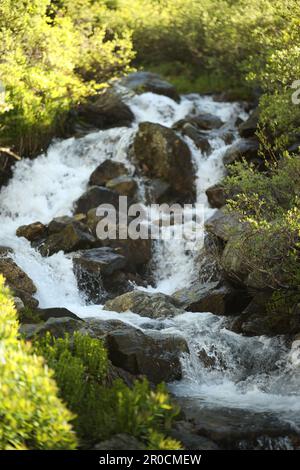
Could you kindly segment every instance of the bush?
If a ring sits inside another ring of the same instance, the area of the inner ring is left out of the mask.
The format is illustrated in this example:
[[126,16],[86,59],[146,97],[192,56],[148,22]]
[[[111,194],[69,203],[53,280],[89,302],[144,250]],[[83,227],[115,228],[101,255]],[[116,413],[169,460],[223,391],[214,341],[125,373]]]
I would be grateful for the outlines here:
[[2,0],[0,7],[0,79],[6,87],[5,105],[0,106],[1,125],[0,130],[0,146],[13,146],[20,154],[31,155],[36,154],[48,145],[55,132],[59,132],[62,127],[66,112],[73,105],[84,99],[87,95],[96,93],[110,79],[121,73],[126,72],[133,53],[130,34],[127,30],[123,30],[117,35],[112,34],[108,38],[105,17],[107,9],[102,3],[85,0],[76,3],[67,1],[55,2],[48,0]]
[[57,396],[57,388],[53,379],[53,374],[44,364],[43,359],[33,354],[30,345],[18,340],[18,324],[16,314],[10,294],[4,286],[4,280],[0,276],[0,348],[1,352],[0,371],[0,414],[1,418],[0,427],[0,449],[39,449],[48,450],[61,449],[74,449],[76,445],[76,439],[71,427],[70,423],[74,416],[66,409],[62,402]]
[[[178,410],[171,402],[164,385],[161,385],[152,390],[147,381],[136,381],[130,389],[122,380],[116,380],[111,387],[107,386],[108,364],[107,353],[102,341],[85,336],[76,332],[73,337],[66,336],[62,339],[55,339],[48,335],[36,345],[39,354],[43,354],[50,367],[55,371],[55,376],[61,395],[71,409],[77,416],[74,425],[78,435],[85,446],[107,439],[116,434],[126,433],[134,436],[146,444],[152,445],[173,446],[172,448],[180,448],[180,444],[165,437],[164,433],[170,429],[173,418],[177,415]],[[154,436],[158,436],[154,441]]]
[[231,194],[232,199],[228,201],[228,208],[239,213],[241,218],[247,223],[248,228],[246,233],[236,241],[239,245],[238,250],[243,260],[243,264],[248,267],[249,272],[253,272],[263,277],[266,288],[299,291],[300,279],[299,257],[300,253],[300,158],[286,153],[277,163],[270,164],[267,173],[259,173],[252,167],[245,163],[238,163],[231,168],[231,175],[225,179],[224,186],[228,194]]

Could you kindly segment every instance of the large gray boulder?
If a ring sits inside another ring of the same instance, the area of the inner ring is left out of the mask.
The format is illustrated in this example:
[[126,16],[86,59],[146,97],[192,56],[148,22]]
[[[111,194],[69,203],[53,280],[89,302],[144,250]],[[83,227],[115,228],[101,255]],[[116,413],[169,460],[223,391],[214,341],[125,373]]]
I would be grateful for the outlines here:
[[145,375],[152,383],[157,384],[163,381],[168,382],[181,379],[182,375],[182,370],[180,358],[183,353],[188,353],[188,345],[183,337],[160,333],[161,332],[153,332],[146,334],[139,330],[130,327],[115,330],[109,333],[106,337],[106,343],[108,350],[110,359],[115,366],[122,368],[134,375]]
[[180,97],[176,90],[176,88],[158,75],[150,72],[139,71],[139,72],[132,73],[123,78],[119,82],[119,84],[124,87],[135,92],[135,93],[140,94],[147,92],[151,92],[160,95],[166,96],[178,102],[180,101]]
[[171,297],[160,293],[150,293],[142,291],[135,291],[124,294],[105,303],[104,309],[119,312],[131,311],[144,317],[157,318],[163,318],[172,317],[181,313],[183,309],[179,309],[179,303]]
[[215,212],[212,217],[208,219],[205,223],[205,228],[208,233],[215,236],[221,240],[226,242],[232,237],[243,232],[245,228],[245,224],[240,221],[240,215],[236,213],[232,212],[228,212],[222,209]]
[[169,184],[173,192],[184,200],[194,200],[195,196],[194,169],[190,150],[186,143],[172,130],[164,126],[148,122],[144,122],[140,124],[131,149],[131,155],[135,163],[143,174],[150,178],[157,178],[162,180]]

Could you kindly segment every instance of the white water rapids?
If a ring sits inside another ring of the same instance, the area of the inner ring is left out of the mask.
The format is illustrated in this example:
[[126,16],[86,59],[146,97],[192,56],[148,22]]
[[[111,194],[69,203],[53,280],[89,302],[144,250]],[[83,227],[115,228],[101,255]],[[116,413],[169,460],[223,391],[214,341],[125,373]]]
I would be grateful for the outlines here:
[[[23,160],[17,163],[13,178],[0,194],[0,245],[13,247],[17,264],[29,275],[38,288],[37,297],[41,308],[65,307],[82,317],[117,318],[138,326],[146,323],[155,327],[155,321],[142,318],[130,312],[123,314],[105,311],[99,305],[86,305],[78,289],[70,258],[61,252],[45,259],[23,238],[17,238],[15,232],[19,226],[37,221],[47,223],[55,217],[71,214],[73,202],[85,191],[91,172],[107,158],[122,162],[132,169],[127,157],[127,150],[140,122],[148,121],[169,126],[194,111],[209,112],[221,118],[227,129],[233,129],[238,116],[243,115],[243,111],[238,104],[215,102],[212,98],[195,95],[184,96],[179,105],[166,97],[146,93],[128,99],[128,103],[136,117],[136,121],[131,128],[119,128],[96,132],[79,139],[73,138],[53,143],[47,153],[33,160]],[[300,427],[300,346],[288,351],[281,338],[268,339],[264,337],[246,338],[225,329],[223,319],[209,313],[186,313],[164,322],[166,332],[183,334],[188,342],[191,354],[183,358],[184,376],[182,381],[170,385],[172,391],[180,397],[193,397],[200,407],[224,407],[271,414]],[[195,252],[186,250],[183,240],[171,240],[157,243],[154,254],[156,287],[148,290],[170,294],[181,288],[189,286],[193,280],[197,269],[197,260]],[[202,154],[187,137],[186,141],[192,152],[197,178],[197,201],[205,204],[205,219],[214,212],[208,206],[205,190],[220,180],[224,171],[222,157],[228,147],[217,133],[211,132],[210,141],[213,150],[209,157]],[[203,349],[214,361],[213,367],[205,369],[197,355]],[[239,136],[235,130],[235,140]]]

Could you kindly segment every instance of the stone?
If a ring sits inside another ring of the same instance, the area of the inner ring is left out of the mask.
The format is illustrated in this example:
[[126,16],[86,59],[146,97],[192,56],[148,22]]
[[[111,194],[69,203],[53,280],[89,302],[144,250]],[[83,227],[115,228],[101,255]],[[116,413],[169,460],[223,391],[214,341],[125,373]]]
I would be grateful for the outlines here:
[[233,315],[241,312],[250,301],[249,296],[243,291],[239,291],[226,284],[222,284],[219,282],[210,282],[206,283],[197,283],[188,288],[184,288],[176,292],[172,296],[179,305],[188,311],[195,312],[209,312],[218,315]]
[[175,87],[164,79],[158,75],[150,72],[139,71],[139,72],[132,73],[121,79],[119,83],[120,85],[133,91],[138,94],[141,94],[147,92],[151,92],[160,95],[166,96],[178,102],[180,101],[180,97],[177,92]]
[[9,149],[1,149],[0,152],[0,188],[8,183],[9,179],[12,177],[13,172],[13,168],[17,160],[16,156],[9,151]]
[[254,111],[253,110],[248,118],[248,119],[239,125],[238,130],[241,137],[246,138],[252,137],[254,136],[258,126],[259,118],[259,110],[257,107]]
[[74,216],[63,216],[55,218],[49,223],[48,228],[48,232],[49,234],[58,233],[62,231],[64,229],[69,225],[71,225],[76,222],[85,222],[86,216],[83,214],[78,214]]
[[209,142],[209,135],[204,132],[200,130],[187,119],[184,119],[179,121],[172,126],[173,129],[180,132],[181,134],[190,138],[194,142],[195,146],[203,152],[207,154],[211,153],[211,146]]
[[117,253],[112,249],[108,247],[103,247],[84,251],[77,253],[73,256],[73,264],[74,270],[80,290],[84,292],[88,300],[94,303],[99,303],[106,300],[108,296],[106,286],[110,289],[112,287],[116,288],[111,279],[112,275],[116,272],[125,268],[127,263],[125,257]]
[[240,222],[240,218],[239,214],[231,212],[227,212],[221,209],[215,212],[212,217],[208,219],[205,223],[205,228],[208,233],[214,235],[223,241],[227,242],[230,238],[234,236],[243,232],[245,228],[245,223]]
[[263,162],[258,155],[259,145],[257,138],[250,138],[246,139],[241,139],[234,143],[226,152],[223,158],[224,165],[230,165],[236,162],[240,161],[244,158],[247,162],[257,164],[255,165],[261,166]]
[[0,257],[0,272],[6,280],[7,285],[11,288],[17,297],[19,297],[23,300],[19,292],[22,291],[31,296],[36,293],[37,289],[35,285],[28,275],[9,257],[5,258]]
[[166,318],[175,316],[182,313],[182,309],[180,309],[177,301],[171,297],[160,293],[150,293],[142,291],[132,291],[134,292],[129,292],[105,303],[104,309],[119,312],[131,311],[144,317],[157,318]]
[[199,129],[206,130],[210,130],[219,129],[223,124],[222,120],[216,116],[209,113],[206,113],[202,112],[204,113],[199,113],[196,115],[188,116],[186,119],[192,124]]
[[300,305],[295,305],[293,309],[276,307],[276,303],[273,308],[270,308],[271,298],[271,292],[263,292],[261,293],[256,293],[252,301],[239,317],[235,319],[230,327],[234,332],[248,336],[263,336],[292,335],[297,334],[300,330]]
[[148,204],[156,203],[160,204],[164,202],[168,199],[168,195],[170,191],[170,184],[162,180],[155,178],[157,179],[149,179],[145,181],[145,187],[146,199]]
[[124,164],[120,162],[113,161],[108,159],[99,165],[90,176],[89,185],[94,186],[105,186],[107,182],[115,178],[122,176],[128,176],[128,171]]
[[102,204],[109,204],[118,209],[119,203],[119,194],[104,187],[92,186],[74,203],[74,211],[76,215],[82,213],[87,214],[90,209],[96,208]]
[[133,178],[129,176],[121,176],[110,180],[106,183],[106,187],[111,190],[116,192],[120,195],[129,197],[131,198],[136,194],[138,187],[137,183],[134,178]]
[[191,153],[187,145],[173,130],[161,125],[148,122],[144,122],[139,125],[138,133],[137,131],[130,153],[132,158],[144,176],[151,178],[157,178],[162,180],[169,184],[172,191],[183,199],[193,201],[195,197],[194,166],[193,168]]
[[199,435],[192,422],[184,421],[180,421],[176,421],[173,426],[169,433],[171,437],[172,437],[183,444],[185,450],[197,450],[201,451],[212,450],[220,450],[216,443],[209,439],[203,436]]
[[255,448],[260,449],[272,448],[278,438],[299,438],[297,431],[293,428],[292,424],[278,418],[270,413],[258,412],[236,408],[225,408],[220,406],[210,407],[199,407],[199,399],[185,397],[178,400],[186,419],[192,421],[194,430],[201,436],[205,437],[216,444],[220,449],[227,450],[239,450],[242,448],[251,449]]
[[49,333],[57,338],[61,338],[68,334],[72,335],[76,331],[82,329],[83,325],[82,321],[73,318],[67,317],[56,318],[50,317],[45,323],[39,324],[22,324],[19,329],[21,334],[25,337],[26,340],[31,340],[36,337],[42,337]]
[[39,246],[39,250],[42,256],[50,256],[60,251],[64,251],[66,253],[79,250],[86,249],[93,247],[96,242],[95,238],[90,232],[87,226],[79,222],[74,222],[67,225],[62,231],[58,233],[54,233],[47,238],[46,241]]
[[224,187],[220,184],[216,184],[206,190],[206,193],[208,200],[209,203],[212,208],[217,208],[219,209],[223,207],[226,203],[226,197]]
[[168,382],[181,379],[182,375],[182,370],[180,358],[183,353],[188,353],[188,345],[183,337],[165,334],[158,332],[153,332],[146,334],[141,331],[131,327],[125,329],[117,329],[107,334],[105,343],[108,349],[109,357],[113,364],[118,367],[124,369],[134,375],[145,375],[152,383],[157,384],[163,381]]
[[39,308],[36,309],[35,312],[40,318],[42,321],[46,321],[51,318],[71,318],[80,321],[82,321],[77,315],[65,308],[57,307],[53,308],[47,308],[43,309]]
[[47,237],[47,228],[45,225],[40,222],[36,222],[31,224],[22,226],[17,229],[16,234],[19,237],[23,237],[32,242],[42,239]]
[[110,88],[95,96],[89,98],[83,103],[79,105],[70,112],[67,121],[65,132],[66,136],[81,136],[98,129],[104,130],[116,127],[129,127],[135,119],[134,115],[130,108],[122,100],[121,96],[117,91]]

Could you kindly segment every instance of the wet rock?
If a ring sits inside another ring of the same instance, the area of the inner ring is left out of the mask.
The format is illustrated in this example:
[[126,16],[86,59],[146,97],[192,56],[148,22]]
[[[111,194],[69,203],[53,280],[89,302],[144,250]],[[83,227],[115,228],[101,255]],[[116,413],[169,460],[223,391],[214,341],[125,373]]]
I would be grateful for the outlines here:
[[26,340],[31,340],[35,337],[40,337],[45,336],[48,332],[52,335],[57,338],[63,337],[68,334],[72,335],[75,331],[81,330],[83,326],[83,322],[81,320],[77,320],[73,318],[65,317],[59,318],[49,318],[45,323],[39,324],[24,324],[20,326],[20,333],[24,336]]
[[291,309],[274,304],[272,308],[271,293],[265,292],[267,293],[257,293],[249,305],[238,318],[237,317],[230,327],[234,332],[248,336],[259,336],[263,335],[268,336],[285,335],[293,335],[300,331],[300,309],[298,305]]
[[9,179],[12,177],[13,171],[13,167],[17,160],[12,153],[8,150],[2,150],[4,149],[0,150],[0,188],[8,183]]
[[88,227],[80,222],[74,222],[67,225],[61,232],[50,235],[43,244],[39,246],[39,250],[42,255],[46,257],[63,250],[66,254],[74,251],[91,248],[95,244],[96,240],[89,230]]
[[292,438],[298,435],[291,424],[280,420],[269,413],[263,412],[248,411],[243,409],[225,408],[215,406],[214,408],[205,408],[201,407],[196,399],[186,397],[178,400],[187,419],[192,421],[196,432],[214,442],[222,449],[239,450],[242,442],[245,448],[251,449],[259,445],[262,440],[269,441],[269,445],[273,442],[280,438]]
[[37,308],[39,304],[39,301],[33,297],[32,296],[31,294],[21,289],[18,289],[14,287],[10,287],[13,291],[14,296],[20,298],[25,306],[26,307],[33,310]]
[[140,123],[139,129],[135,137],[131,151],[131,155],[134,160],[144,175],[150,178],[157,178],[162,180],[169,184],[173,192],[181,197],[185,200],[194,200],[195,196],[194,175],[194,170],[192,162],[191,153],[187,144],[178,137],[174,131],[161,125],[148,122]]
[[65,134],[69,136],[73,135],[78,136],[84,135],[96,129],[107,129],[115,127],[127,127],[131,125],[134,120],[134,115],[131,110],[122,100],[120,96],[115,90],[107,89],[102,94],[89,98],[85,103],[81,104],[70,112],[67,122]]
[[115,272],[125,268],[127,263],[125,257],[117,253],[112,249],[107,247],[103,247],[84,251],[77,253],[73,256],[73,265],[79,288],[84,292],[89,300],[95,303],[99,303],[107,299],[108,295],[105,287],[106,285],[109,291],[111,287],[116,288],[113,281],[112,276]]
[[250,300],[245,293],[237,290],[228,285],[217,282],[204,283],[198,283],[188,288],[184,288],[176,292],[172,296],[179,305],[188,311],[195,312],[209,312],[218,315],[232,315],[241,312],[249,302]]
[[[145,268],[151,260],[152,252],[152,239],[140,239],[135,240],[129,237],[123,240],[118,238],[118,234],[116,240],[111,239],[103,240],[100,243],[104,246],[108,246],[114,249],[117,249],[119,254],[125,257],[127,263],[127,267],[128,271],[134,272],[138,269]],[[120,229],[120,224],[116,230],[119,231]]]
[[[247,261],[243,255],[243,238],[238,236],[232,236],[228,241],[223,252],[221,259],[221,264],[225,274],[227,278],[234,282],[242,285],[247,286],[247,279],[251,271],[251,269],[248,264]],[[266,286],[262,286],[263,288]]]
[[231,212],[227,212],[221,209],[214,213],[212,217],[207,220],[205,224],[205,228],[208,233],[213,235],[217,237],[221,240],[226,242],[232,237],[244,231],[245,225],[244,223],[240,222],[240,218],[239,214]]
[[244,158],[247,162],[252,163],[259,167],[264,163],[258,155],[259,145],[257,138],[249,138],[247,139],[243,139],[239,140],[230,147],[226,152],[223,159],[225,165],[229,165],[242,160]]
[[45,238],[47,235],[47,227],[43,224],[40,222],[36,222],[31,224],[19,227],[16,232],[17,237],[23,237],[32,242]]
[[173,427],[169,432],[170,436],[182,443],[185,450],[202,450],[200,451],[209,450],[220,450],[216,443],[209,439],[205,437],[198,434],[197,430],[191,422],[183,421],[176,421]]
[[90,177],[89,185],[94,186],[105,186],[108,181],[119,177],[128,175],[128,171],[124,164],[110,160],[106,160],[98,166],[94,171]]
[[145,190],[147,203],[151,204],[153,203],[157,203],[159,204],[164,202],[167,201],[169,192],[170,192],[170,184],[162,180],[158,179],[150,179],[145,182]]
[[50,234],[59,233],[69,225],[71,225],[76,222],[85,222],[86,216],[83,214],[77,214],[77,215],[70,217],[72,216],[63,216],[55,218],[49,223],[48,228],[48,233]]
[[71,318],[80,321],[82,321],[77,315],[65,308],[48,308],[44,309],[38,308],[34,311],[39,317],[42,321],[46,321],[51,318]]
[[83,251],[74,255],[73,259],[73,263],[76,267],[88,272],[91,274],[96,274],[100,272],[103,275],[111,275],[116,271],[122,269],[126,266],[126,262],[125,258],[117,253],[112,249],[108,247],[102,247]]
[[183,135],[189,137],[194,143],[198,149],[207,154],[211,152],[211,146],[209,142],[209,136],[204,132],[200,130],[190,122],[186,119],[177,122],[172,126],[174,130],[179,131]]
[[102,204],[109,204],[117,208],[119,204],[119,194],[104,187],[92,186],[74,203],[75,214],[87,214],[89,210],[97,207]]
[[150,72],[145,72],[141,71],[139,72],[131,73],[122,79],[119,83],[120,85],[129,89],[136,93],[141,94],[147,92],[151,92],[160,95],[166,96],[178,102],[180,101],[180,97],[176,90],[174,86],[168,82],[158,75]]
[[[9,257],[0,257],[0,274],[2,274],[6,280],[6,284],[12,289],[16,296],[21,298],[23,300],[20,294],[20,290],[21,291],[31,296],[36,293],[37,289],[35,285],[28,275]],[[15,293],[18,292],[18,294]]]
[[223,207],[226,203],[226,196],[225,191],[223,186],[219,184],[218,184],[211,187],[206,190],[206,193],[208,200],[209,203],[212,208],[217,208],[219,209]]
[[136,181],[132,177],[128,176],[121,176],[110,180],[106,183],[106,187],[111,190],[116,192],[120,195],[126,196],[132,198],[135,194],[138,188]]
[[188,116],[186,119],[192,124],[198,128],[198,129],[207,130],[219,129],[223,124],[222,120],[216,116],[209,113],[200,113],[194,116]]
[[115,238],[104,238],[99,237],[99,232],[97,229],[98,224],[103,217],[97,215],[96,209],[88,211],[86,223],[93,235],[97,238],[97,246],[110,247],[113,249],[118,250],[118,253],[126,258],[128,271],[135,272],[137,268],[147,265],[151,259],[152,253],[152,241],[150,238],[146,239],[138,238],[136,240],[128,236],[123,236],[128,230],[128,225],[132,219],[128,217],[127,224],[119,223],[114,227],[116,229]]
[[153,332],[146,334],[141,331],[131,327],[113,330],[107,335],[105,343],[108,349],[109,357],[113,364],[118,367],[124,369],[134,375],[145,375],[152,383],[157,384],[163,381],[168,382],[181,379],[182,371],[180,359],[181,355],[188,352],[188,347],[185,339],[179,336],[169,335],[158,332]]
[[111,438],[105,441],[103,441],[95,445],[92,450],[106,450],[104,451],[111,450],[113,451],[118,450],[122,450],[126,451],[131,450],[141,450],[145,449],[145,445],[139,441],[133,436],[126,434],[116,434]]
[[104,309],[119,312],[125,312],[129,310],[144,317],[157,318],[163,318],[172,317],[183,312],[178,308],[179,306],[177,301],[171,297],[164,294],[149,293],[142,291],[132,291],[107,302],[104,307]]
[[240,124],[238,129],[239,131],[240,136],[244,138],[252,137],[254,136],[258,126],[259,116],[259,112],[258,108],[252,112],[247,120]]

